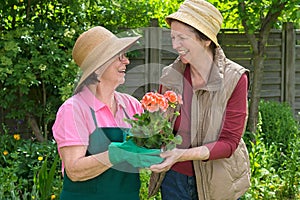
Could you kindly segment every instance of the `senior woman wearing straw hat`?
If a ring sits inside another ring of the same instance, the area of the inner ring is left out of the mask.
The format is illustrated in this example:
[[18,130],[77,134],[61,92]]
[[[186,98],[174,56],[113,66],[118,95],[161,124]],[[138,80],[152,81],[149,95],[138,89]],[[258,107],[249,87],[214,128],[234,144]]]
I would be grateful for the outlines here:
[[150,182],[149,195],[154,195],[160,187],[163,200],[236,200],[246,192],[250,185],[250,172],[248,151],[242,138],[247,118],[248,70],[226,58],[221,47],[218,43],[217,36],[223,20],[221,13],[211,4],[203,0],[186,0],[176,12],[165,18],[171,29],[172,46],[180,54],[174,63],[164,68],[160,80],[162,92],[169,89],[182,94],[184,102],[180,109],[180,115],[172,120],[175,133],[181,135],[183,139],[183,143],[173,150],[162,153],[161,157],[166,159],[161,164],[153,165],[149,168],[153,171]]
[[159,155],[160,150],[152,149],[146,150],[136,146],[132,141],[126,141],[126,136],[130,128],[128,124],[124,122],[124,118],[130,118],[136,113],[141,113],[143,110],[139,102],[131,96],[118,92],[115,90],[119,85],[124,83],[125,79],[126,65],[130,63],[124,52],[140,38],[138,37],[131,37],[119,38],[103,27],[97,26],[81,34],[75,43],[72,54],[75,61],[82,70],[82,75],[75,90],[75,94],[71,97],[59,108],[53,129],[53,133],[58,146],[59,153],[62,160],[62,169],[64,176],[63,189],[59,199],[66,200],[82,200],[86,199],[93,200],[118,200],[122,199],[127,200],[139,200],[139,195],[140,183],[138,171],[139,168],[148,167],[153,164],[161,163],[162,159]]

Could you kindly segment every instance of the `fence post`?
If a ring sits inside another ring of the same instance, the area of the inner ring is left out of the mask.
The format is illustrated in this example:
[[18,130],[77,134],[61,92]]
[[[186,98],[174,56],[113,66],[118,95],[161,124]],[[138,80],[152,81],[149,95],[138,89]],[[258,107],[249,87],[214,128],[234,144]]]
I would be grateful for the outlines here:
[[160,66],[161,57],[160,53],[161,45],[161,38],[162,36],[161,31],[158,27],[158,19],[154,18],[156,19],[151,19],[150,23],[149,36],[148,46],[149,50],[148,61],[149,61],[148,65],[148,69],[149,89],[151,91],[157,90],[158,88],[159,79],[160,75],[161,74],[159,64]]
[[284,42],[285,46],[284,65],[285,73],[284,80],[285,78],[284,84],[285,82],[284,93],[284,101],[288,102],[294,113],[295,109],[295,57],[295,51],[296,45],[295,38],[295,32],[294,28],[293,23],[287,22],[289,23],[284,23],[283,27],[284,35]]

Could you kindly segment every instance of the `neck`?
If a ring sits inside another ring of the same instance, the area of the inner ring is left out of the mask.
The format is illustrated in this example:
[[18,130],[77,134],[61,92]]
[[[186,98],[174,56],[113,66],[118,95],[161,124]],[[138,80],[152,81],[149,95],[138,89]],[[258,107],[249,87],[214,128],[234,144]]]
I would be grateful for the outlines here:
[[98,100],[99,100],[103,103],[107,105],[112,112],[114,112],[115,108],[116,108],[116,104],[115,100],[114,95],[115,90],[109,87],[108,87],[101,85],[101,83],[96,84],[98,85],[90,85],[89,87],[90,89]]
[[191,75],[193,86],[194,89],[198,89],[205,85],[208,81],[213,63],[213,58],[208,55],[206,55],[210,57],[207,59],[202,59],[202,61],[200,64],[199,62],[192,64],[190,64],[191,68]]
[[191,67],[191,78],[193,89],[196,90],[200,88],[204,85],[205,85],[206,81],[203,78],[201,74],[192,66]]

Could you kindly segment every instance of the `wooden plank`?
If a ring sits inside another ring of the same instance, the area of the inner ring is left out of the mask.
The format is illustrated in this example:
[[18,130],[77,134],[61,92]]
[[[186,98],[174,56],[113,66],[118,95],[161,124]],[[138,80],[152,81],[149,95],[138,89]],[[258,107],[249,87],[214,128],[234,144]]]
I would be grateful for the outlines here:
[[279,71],[265,71],[263,75],[264,75],[265,79],[267,77],[281,77],[281,72]]
[[281,70],[282,70],[281,68],[282,60],[281,58],[271,59],[267,58],[266,60],[265,58],[264,65],[265,66],[267,66],[277,68]]
[[146,73],[145,68],[145,64],[141,64],[143,65],[136,65],[133,67],[129,69],[127,67],[126,74],[126,75],[131,74],[144,74]]
[[267,101],[273,101],[280,102],[280,100],[281,102],[280,97],[267,97],[261,96],[261,98]]
[[268,90],[262,89],[261,92],[261,96],[264,97],[280,97],[280,93],[281,94],[279,90]]
[[268,85],[269,84],[273,85],[276,84],[280,85],[280,84],[282,80],[280,77],[264,77],[263,80],[263,85]]

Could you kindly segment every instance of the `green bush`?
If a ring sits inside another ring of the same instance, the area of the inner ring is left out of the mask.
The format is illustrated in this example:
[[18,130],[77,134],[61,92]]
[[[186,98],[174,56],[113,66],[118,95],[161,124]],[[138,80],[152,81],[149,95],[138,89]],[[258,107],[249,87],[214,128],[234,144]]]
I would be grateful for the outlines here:
[[295,138],[295,134],[299,133],[299,128],[298,123],[293,115],[292,111],[290,107],[287,103],[280,103],[273,101],[269,101],[261,100],[259,106],[259,111],[261,114],[262,125],[261,126],[261,130],[264,134],[264,139],[267,144],[271,144],[274,142],[282,147],[284,151],[288,145],[287,141],[291,141]]
[[251,180],[252,186],[246,194],[244,199],[273,199],[277,200],[288,199],[300,199],[300,161],[299,157],[300,153],[300,138],[299,123],[296,121],[290,108],[286,103],[282,103],[262,100],[259,106],[259,116],[257,132],[254,134],[247,132],[245,133],[244,138],[247,144],[251,165]]
[[[0,191],[0,199],[10,200],[22,200],[37,199],[43,192],[40,191],[39,187],[43,182],[39,181],[42,167],[45,162],[47,165],[47,169],[50,169],[54,161],[57,154],[56,145],[54,141],[50,141],[41,143],[35,141],[22,139],[19,134],[10,134],[6,133],[0,135],[0,147],[1,151],[0,160],[0,180],[1,184]],[[60,165],[55,168],[55,177],[52,182],[53,186],[51,189],[51,195],[59,196],[62,183]],[[47,163],[45,160],[52,161]]]
[[155,196],[154,196],[150,198],[148,198],[148,188],[151,172],[152,171],[148,170],[144,169],[146,170],[141,170],[140,177],[141,181],[140,198],[142,200],[161,200],[161,196],[159,191]]

